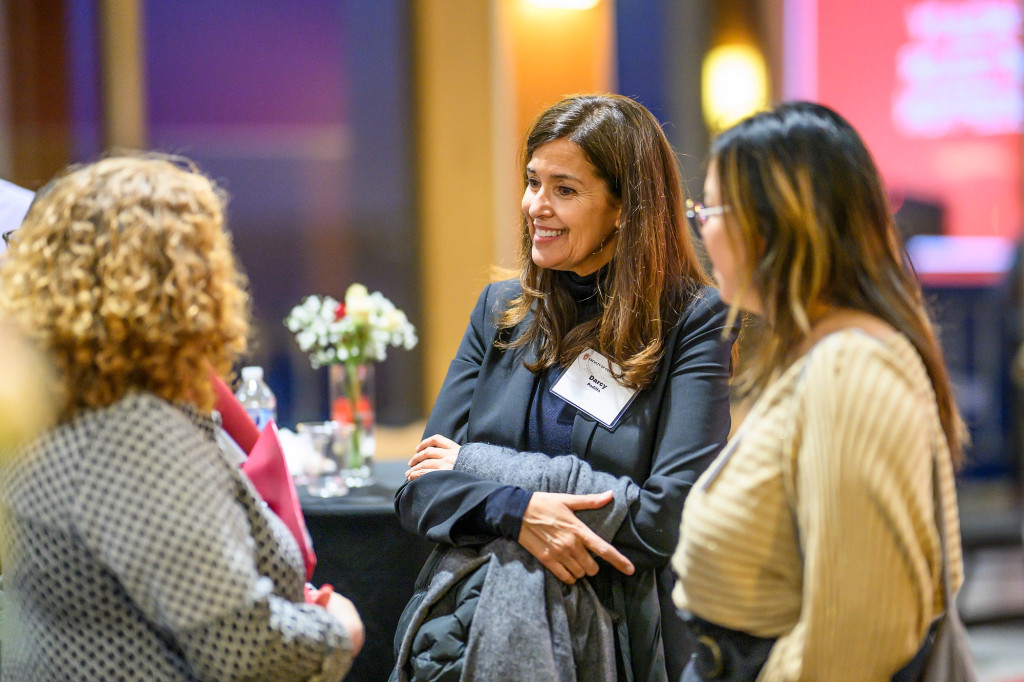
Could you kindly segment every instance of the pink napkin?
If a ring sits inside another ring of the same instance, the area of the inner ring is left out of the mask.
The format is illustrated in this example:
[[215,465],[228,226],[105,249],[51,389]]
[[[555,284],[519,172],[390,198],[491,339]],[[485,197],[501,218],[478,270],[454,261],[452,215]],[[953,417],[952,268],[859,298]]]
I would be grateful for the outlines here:
[[278,436],[276,424],[271,420],[260,434],[247,459],[242,465],[242,470],[250,479],[271,510],[279,516],[292,533],[296,540],[304,559],[308,579],[312,576],[316,561],[293,479],[288,471]]
[[267,505],[285,524],[294,536],[304,560],[307,580],[311,577],[316,564],[316,558],[304,519],[293,479],[288,470],[278,436],[276,425],[272,420],[261,433],[225,382],[212,371],[211,378],[216,395],[215,409],[221,414],[223,428],[249,456],[241,467]]
[[215,409],[221,414],[223,428],[247,454],[251,452],[260,434],[257,427],[229,387],[221,378],[211,371],[210,375],[216,397]]

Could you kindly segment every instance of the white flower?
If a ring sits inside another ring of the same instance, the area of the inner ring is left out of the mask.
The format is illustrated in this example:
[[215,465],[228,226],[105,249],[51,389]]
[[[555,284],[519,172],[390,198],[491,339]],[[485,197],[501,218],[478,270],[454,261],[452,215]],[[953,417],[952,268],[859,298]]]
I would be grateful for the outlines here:
[[350,302],[346,302],[346,316],[351,318],[355,321],[364,323],[369,322],[370,316],[373,311],[373,303],[371,299],[366,296],[361,298],[355,298]]
[[336,320],[340,303],[332,297],[307,296],[299,306],[295,306],[283,322],[296,336],[296,340],[301,350],[309,354],[311,365],[315,367],[353,360],[361,362],[385,360],[388,345],[412,349],[417,343],[415,329],[405,314],[380,292],[371,293],[361,284],[356,283],[347,288],[342,318]]
[[346,291],[345,298],[346,305],[357,299],[367,298],[370,295],[367,289],[364,285],[357,283],[352,283]]
[[301,307],[301,312],[307,313],[311,317],[319,313],[321,306],[321,302],[319,298],[315,296],[310,296],[303,300]]
[[300,348],[304,351],[308,351],[313,348],[316,341],[316,335],[308,330],[303,330],[296,335],[296,339]]
[[405,314],[401,311],[395,308],[393,308],[383,315],[382,326],[387,332],[392,333],[400,330],[407,322]]

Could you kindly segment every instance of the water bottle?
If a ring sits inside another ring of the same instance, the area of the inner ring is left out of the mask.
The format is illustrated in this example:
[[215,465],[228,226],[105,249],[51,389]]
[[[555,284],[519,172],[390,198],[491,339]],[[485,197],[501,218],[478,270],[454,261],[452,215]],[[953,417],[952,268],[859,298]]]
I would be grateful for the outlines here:
[[242,383],[236,395],[241,404],[260,430],[264,428],[271,419],[276,420],[276,411],[277,403],[276,398],[270,388],[264,381],[262,367],[256,366],[248,366],[241,369]]

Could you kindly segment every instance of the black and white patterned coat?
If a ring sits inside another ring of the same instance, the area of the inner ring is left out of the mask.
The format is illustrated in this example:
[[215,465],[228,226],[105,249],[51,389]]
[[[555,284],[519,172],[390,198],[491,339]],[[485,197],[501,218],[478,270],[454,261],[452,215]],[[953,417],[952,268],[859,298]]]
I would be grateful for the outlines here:
[[215,440],[217,423],[194,410],[142,393],[131,395],[104,409],[85,411],[41,437],[0,471],[0,538],[5,604],[0,632],[3,680],[68,679],[226,680],[245,679],[341,679],[351,664],[351,643],[342,625],[322,608],[303,603],[304,566],[294,539]]

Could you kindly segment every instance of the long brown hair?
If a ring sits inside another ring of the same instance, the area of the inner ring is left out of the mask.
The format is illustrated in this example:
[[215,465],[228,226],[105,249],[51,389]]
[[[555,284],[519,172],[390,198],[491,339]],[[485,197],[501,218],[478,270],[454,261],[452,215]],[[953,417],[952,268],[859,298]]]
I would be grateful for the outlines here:
[[674,154],[656,118],[645,107],[628,98],[615,95],[583,95],[568,97],[543,112],[532,125],[522,151],[523,174],[536,149],[561,138],[578,145],[621,207],[617,244],[611,261],[600,277],[601,315],[578,325],[575,301],[552,270],[538,267],[531,258],[531,243],[527,219],[522,217],[518,259],[522,292],[498,317],[499,330],[510,330],[534,312],[527,329],[516,339],[497,343],[509,349],[536,343],[537,362],[527,365],[534,373],[555,365],[567,366],[588,346],[614,360],[622,369],[621,384],[642,389],[652,382],[664,351],[664,337],[702,285],[710,283],[697,258],[686,219],[681,181]]
[[837,113],[816,103],[794,102],[754,115],[721,134],[711,146],[712,170],[719,180],[722,204],[730,207],[745,254],[759,254],[741,286],[755,289],[763,307],[763,340],[741,374],[740,391],[761,388],[797,358],[802,341],[810,333],[813,309],[822,304],[862,311],[881,318],[908,338],[922,358],[936,396],[939,414],[954,462],[962,461],[962,427],[941,349],[927,313],[918,281],[908,267],[878,171],[864,143],[850,124]]

